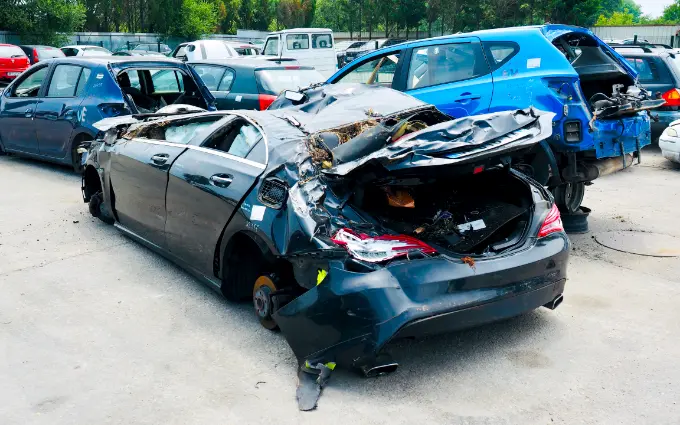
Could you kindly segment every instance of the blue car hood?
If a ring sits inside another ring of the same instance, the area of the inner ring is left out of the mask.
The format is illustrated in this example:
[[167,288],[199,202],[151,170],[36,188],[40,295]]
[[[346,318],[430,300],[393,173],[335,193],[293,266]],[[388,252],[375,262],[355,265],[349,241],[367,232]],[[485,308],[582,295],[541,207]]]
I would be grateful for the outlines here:
[[606,43],[598,38],[595,34],[586,28],[563,25],[546,25],[541,27],[541,30],[547,39],[552,42],[557,38],[570,33],[574,33],[587,35],[597,42],[602,49],[611,54],[611,55],[624,70],[636,80],[638,76],[638,72],[617,52]]

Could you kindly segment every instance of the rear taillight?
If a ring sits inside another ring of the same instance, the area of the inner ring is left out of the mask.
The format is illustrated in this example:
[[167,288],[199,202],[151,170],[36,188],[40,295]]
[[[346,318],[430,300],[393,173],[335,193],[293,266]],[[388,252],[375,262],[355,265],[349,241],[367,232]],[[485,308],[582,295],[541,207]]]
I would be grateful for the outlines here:
[[680,90],[674,88],[662,94],[662,98],[664,99],[666,103],[665,102],[664,106],[680,106]]
[[415,238],[404,235],[385,235],[374,237],[369,236],[365,234],[359,234],[347,228],[343,228],[338,231],[332,239],[333,242],[345,248],[351,256],[357,259],[369,262],[380,262],[385,261],[406,255],[410,252],[416,251],[425,254],[432,254],[437,252],[434,248]]
[[125,104],[119,103],[106,103],[98,105],[98,108],[103,117],[103,118],[107,118],[114,117],[132,114]]
[[39,58],[37,49],[34,48],[33,51],[34,63],[35,63],[39,62]]
[[264,94],[260,94],[258,97],[259,103],[259,109],[262,110],[266,110],[274,101],[277,97],[273,95]]
[[563,225],[561,219],[559,210],[556,204],[554,203],[548,214],[545,219],[538,233],[538,238],[541,238],[553,233],[558,232],[564,231]]

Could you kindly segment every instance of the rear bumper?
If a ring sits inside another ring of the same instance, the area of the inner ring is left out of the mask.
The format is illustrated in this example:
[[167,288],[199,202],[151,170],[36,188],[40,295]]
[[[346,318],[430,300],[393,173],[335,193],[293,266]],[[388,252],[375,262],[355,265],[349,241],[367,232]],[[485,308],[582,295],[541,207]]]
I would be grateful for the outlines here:
[[9,81],[13,80],[27,69],[28,68],[23,68],[25,69],[6,69],[0,70],[0,80]]
[[276,312],[274,318],[298,359],[323,362],[333,361],[351,367],[359,367],[372,363],[390,341],[405,337],[421,337],[476,326],[525,313],[552,301],[564,289],[570,242],[564,233],[557,233],[537,241],[520,252],[487,260],[478,260],[473,268],[459,260],[440,257],[418,260],[397,262],[374,272],[360,273],[348,271],[342,261],[333,262],[327,278],[319,285],[311,289]]

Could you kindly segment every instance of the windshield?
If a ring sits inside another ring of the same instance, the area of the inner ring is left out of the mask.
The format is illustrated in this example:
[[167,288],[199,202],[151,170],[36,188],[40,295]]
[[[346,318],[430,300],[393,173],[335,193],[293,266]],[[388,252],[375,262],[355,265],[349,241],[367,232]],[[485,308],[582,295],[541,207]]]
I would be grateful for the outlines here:
[[317,71],[313,69],[291,69],[281,68],[279,69],[260,70],[255,72],[256,78],[263,94],[268,94],[277,95],[285,90],[298,90],[313,84],[325,81],[325,78]]
[[26,56],[22,49],[16,46],[0,46],[0,57],[10,58],[15,57],[24,57]]
[[349,49],[353,49],[358,48],[367,43],[365,42],[354,42],[347,48]]

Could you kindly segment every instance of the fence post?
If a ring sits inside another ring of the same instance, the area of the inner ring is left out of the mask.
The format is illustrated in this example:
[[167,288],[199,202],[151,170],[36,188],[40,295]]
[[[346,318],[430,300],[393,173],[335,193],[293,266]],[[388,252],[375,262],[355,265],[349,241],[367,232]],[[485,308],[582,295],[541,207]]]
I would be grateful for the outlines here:
[[671,47],[675,47],[674,44],[674,36],[671,36],[670,39],[670,43]]

